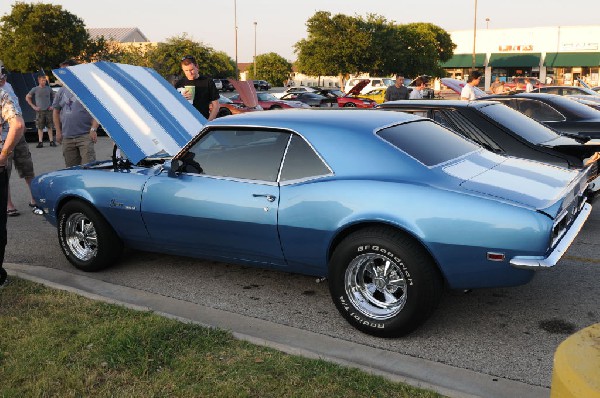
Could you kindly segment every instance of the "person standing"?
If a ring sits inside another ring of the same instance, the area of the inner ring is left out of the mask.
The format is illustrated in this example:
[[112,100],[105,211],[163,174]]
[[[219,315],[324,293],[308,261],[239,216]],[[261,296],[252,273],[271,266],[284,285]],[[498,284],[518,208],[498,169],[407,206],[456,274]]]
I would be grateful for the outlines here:
[[480,83],[481,73],[477,71],[471,71],[468,76],[467,81],[461,92],[461,100],[466,100],[470,101],[476,99],[476,96],[474,88]]
[[491,84],[490,89],[492,94],[498,94],[500,89],[502,86],[502,82],[501,82],[499,77],[497,76],[496,75],[495,81]]
[[409,98],[408,89],[404,85],[404,76],[398,73],[396,76],[395,84],[387,87],[386,92],[384,98],[384,102],[399,100],[404,100]]
[[[8,187],[8,175],[6,167],[8,157],[12,152],[15,146],[22,136],[25,128],[25,123],[23,119],[21,110],[15,101],[13,96],[0,87],[0,125],[7,122],[9,127],[6,139],[0,153],[0,209],[5,209],[7,205]],[[7,216],[4,211],[0,211],[0,288],[6,285],[7,279],[7,274],[3,267],[5,249],[7,242]]]
[[425,81],[420,77],[419,77],[414,81],[415,85],[410,93],[409,98],[410,99],[412,100],[423,99],[423,91],[425,87]]
[[219,110],[219,92],[215,85],[213,79],[206,76],[200,76],[198,65],[194,57],[190,55],[186,55],[181,60],[181,67],[185,76],[178,80],[175,84],[175,89],[182,89],[182,94],[187,100],[192,102],[193,106],[206,118],[210,121],[217,117]]
[[[99,124],[89,113],[70,90],[63,85],[55,96],[52,106],[53,110],[53,119],[56,130],[56,138],[58,143],[62,143],[64,160],[66,167],[71,167],[77,165],[85,164],[96,160],[94,145],[97,141],[97,129]],[[67,60],[60,64],[61,67],[74,66],[75,62],[71,60]]]
[[525,80],[524,80],[526,85],[525,88],[525,92],[529,93],[533,91],[534,89],[533,84],[532,84],[530,79],[529,78],[525,78]]
[[49,146],[57,146],[53,137],[53,126],[52,105],[54,97],[54,92],[47,84],[47,79],[45,75],[38,75],[38,86],[32,88],[26,96],[25,98],[28,103],[36,112],[36,126],[38,130],[38,143],[37,148],[43,148],[43,137],[44,133],[43,129],[46,128],[48,132],[49,142],[50,140]]

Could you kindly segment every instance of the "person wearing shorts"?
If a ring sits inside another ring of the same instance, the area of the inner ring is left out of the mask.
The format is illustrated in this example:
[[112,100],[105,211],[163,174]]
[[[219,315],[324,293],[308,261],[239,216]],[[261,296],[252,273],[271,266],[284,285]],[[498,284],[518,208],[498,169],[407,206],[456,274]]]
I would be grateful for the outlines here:
[[28,103],[36,112],[36,126],[38,130],[38,148],[43,147],[43,140],[44,128],[47,128],[50,146],[57,146],[53,137],[53,119],[52,104],[54,97],[54,92],[47,84],[47,79],[45,75],[38,75],[38,86],[32,88],[26,96],[25,98]]
[[[31,193],[31,183],[35,175],[32,157],[24,134],[15,146],[13,151],[8,157],[6,165],[7,175],[9,180],[12,173],[13,164],[17,171],[20,178],[24,179],[28,187],[30,196],[29,206],[35,213],[38,208],[34,199]],[[7,196],[7,216],[12,217],[17,216],[20,214],[12,201],[10,190],[10,186],[9,185]]]

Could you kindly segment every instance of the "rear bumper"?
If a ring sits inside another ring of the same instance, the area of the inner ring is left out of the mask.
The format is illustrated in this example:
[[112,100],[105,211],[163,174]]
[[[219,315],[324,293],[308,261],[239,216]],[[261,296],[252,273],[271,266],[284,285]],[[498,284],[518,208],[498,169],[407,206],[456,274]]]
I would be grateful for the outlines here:
[[585,223],[591,212],[592,208],[591,204],[585,204],[576,219],[574,220],[569,229],[565,234],[552,252],[547,257],[527,256],[517,256],[510,260],[510,265],[516,268],[533,270],[550,268],[554,266],[568,249],[578,234]]

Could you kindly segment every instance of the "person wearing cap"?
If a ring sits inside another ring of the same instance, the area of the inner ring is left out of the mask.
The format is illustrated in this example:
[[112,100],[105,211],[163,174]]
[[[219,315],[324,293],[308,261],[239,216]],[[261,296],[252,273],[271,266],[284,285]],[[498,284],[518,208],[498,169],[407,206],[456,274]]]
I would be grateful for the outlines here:
[[184,76],[175,83],[175,89],[185,88],[188,86],[194,86],[193,93],[188,90],[183,90],[182,93],[185,98],[192,101],[193,106],[209,121],[217,117],[219,110],[219,92],[215,85],[213,79],[206,76],[200,76],[198,65],[194,57],[190,55],[186,55],[181,60],[181,66]]
[[38,86],[32,88],[26,96],[25,98],[27,102],[36,112],[36,126],[38,130],[38,143],[37,148],[43,148],[43,137],[44,133],[43,129],[46,128],[48,132],[49,144],[51,146],[56,146],[53,136],[53,127],[52,104],[54,97],[54,92],[48,85],[47,77],[44,75],[38,75]]
[[[25,129],[25,123],[22,117],[22,113],[20,108],[14,97],[5,90],[0,87],[0,125],[7,122],[9,126],[8,132],[2,148],[0,151],[0,209],[4,209],[7,205],[8,189],[8,173],[6,168],[8,157],[14,149],[17,143],[21,138]],[[7,278],[6,271],[2,268],[7,240],[7,215],[4,211],[0,211],[0,288],[6,285]]]
[[[52,104],[53,112],[53,119],[56,130],[56,138],[57,142],[62,144],[62,149],[66,167],[85,164],[96,160],[96,157],[94,145],[97,140],[97,129],[99,124],[89,113],[86,109],[70,90],[64,86],[61,87],[56,95]],[[65,67],[72,66],[76,64],[73,60],[67,60],[60,64],[60,67]]]

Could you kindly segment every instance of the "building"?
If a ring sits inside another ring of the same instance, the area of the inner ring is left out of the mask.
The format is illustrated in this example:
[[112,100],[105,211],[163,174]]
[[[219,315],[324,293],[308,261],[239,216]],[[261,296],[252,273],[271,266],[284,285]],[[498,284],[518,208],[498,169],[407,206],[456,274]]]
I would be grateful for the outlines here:
[[98,39],[103,36],[106,41],[115,43],[122,47],[139,46],[145,51],[147,47],[156,46],[157,43],[149,41],[147,37],[136,27],[132,27],[128,28],[88,28],[87,30],[91,39]]
[[475,50],[473,30],[467,30],[450,32],[453,42],[457,45],[453,58],[442,65],[449,77],[464,78],[473,67],[473,54],[475,54],[475,68],[484,73],[485,89],[489,89],[489,85],[497,76],[506,81],[515,76],[529,76],[538,78],[543,82],[562,85],[577,85],[580,78],[591,86],[600,85],[600,25],[592,26],[562,26],[507,29],[478,29],[475,36]]

